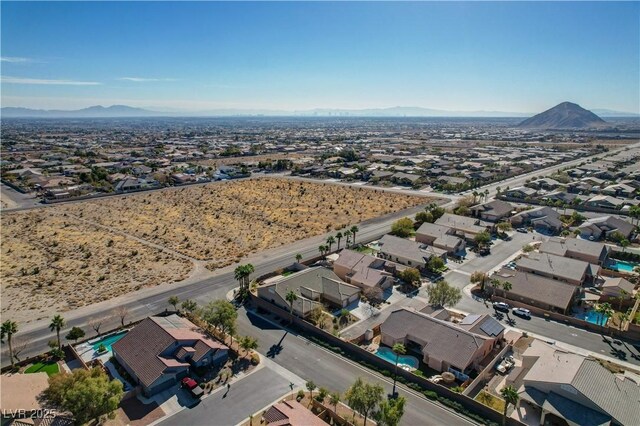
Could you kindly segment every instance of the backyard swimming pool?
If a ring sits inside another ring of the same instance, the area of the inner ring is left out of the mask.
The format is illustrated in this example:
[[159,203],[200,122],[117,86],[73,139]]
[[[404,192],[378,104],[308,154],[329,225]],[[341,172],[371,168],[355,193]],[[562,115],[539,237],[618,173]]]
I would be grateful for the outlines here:
[[92,348],[97,351],[101,344],[105,346],[108,352],[111,352],[111,346],[122,338],[128,331],[128,330],[109,335],[104,337],[96,341],[91,344]]
[[[379,357],[395,365],[396,359],[396,355],[390,348],[384,347],[380,347],[375,354]],[[408,355],[400,355],[398,359],[398,366],[405,365],[414,369],[418,369],[419,365],[419,361],[416,357]]]
[[637,265],[639,264],[630,262],[614,259],[612,259],[610,265],[611,269],[623,272],[627,272],[631,273]]
[[602,325],[606,324],[608,317],[599,313],[594,310],[590,310],[586,312],[581,312],[573,316],[579,319],[598,325]]

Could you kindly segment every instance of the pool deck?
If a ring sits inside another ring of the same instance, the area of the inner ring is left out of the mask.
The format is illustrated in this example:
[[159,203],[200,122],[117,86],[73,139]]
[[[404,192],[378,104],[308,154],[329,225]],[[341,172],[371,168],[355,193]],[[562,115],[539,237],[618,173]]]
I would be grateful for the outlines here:
[[126,330],[122,330],[97,337],[75,346],[75,350],[84,362],[87,363],[97,359],[101,360],[103,364],[106,364],[109,359],[112,355],[112,351],[110,349],[100,355],[94,347],[93,349],[93,345],[114,335],[130,331],[127,328]]

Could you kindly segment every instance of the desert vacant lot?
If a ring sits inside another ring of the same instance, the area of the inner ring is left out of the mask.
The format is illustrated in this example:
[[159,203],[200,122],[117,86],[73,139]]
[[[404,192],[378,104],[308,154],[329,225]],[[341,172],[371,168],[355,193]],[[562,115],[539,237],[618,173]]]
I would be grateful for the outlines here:
[[24,322],[114,297],[142,287],[182,280],[187,277],[193,266],[192,262],[102,229],[64,216],[56,209],[39,209],[23,213],[3,214],[1,218],[1,252],[0,273],[2,297],[1,305],[3,317]]
[[429,202],[426,198],[365,189],[311,182],[298,182],[285,179],[262,178],[182,188],[64,206],[66,212],[128,233],[200,260],[208,261],[211,267],[223,267],[253,252],[334,230],[392,212]]
[[[104,300],[141,288],[186,279],[193,267],[193,261],[180,256],[176,252],[203,263],[210,269],[226,266],[253,252],[334,230],[389,213],[430,202],[430,198],[346,186],[268,178],[262,178],[179,188],[58,206],[19,213],[2,214],[2,260],[0,268],[2,283],[2,314],[19,321],[29,320]],[[159,250],[157,246],[164,247],[171,252]]]

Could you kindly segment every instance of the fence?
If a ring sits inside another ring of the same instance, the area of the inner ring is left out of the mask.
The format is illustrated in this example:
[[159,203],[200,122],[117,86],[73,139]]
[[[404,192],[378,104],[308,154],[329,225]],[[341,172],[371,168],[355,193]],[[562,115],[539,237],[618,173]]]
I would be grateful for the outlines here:
[[463,395],[473,398],[491,378],[493,375],[494,368],[497,361],[509,351],[513,349],[511,345],[505,345],[505,346],[480,373],[463,392]]
[[[343,340],[295,316],[292,323],[304,332],[326,343],[332,348],[338,350],[349,357],[373,366],[378,369],[391,375],[393,365],[374,354],[367,351],[349,342]],[[452,401],[471,413],[475,413],[485,419],[498,423],[502,422],[502,414],[464,395],[454,392],[443,386],[434,383],[423,377],[418,376],[406,370],[398,369],[397,374],[406,381],[417,385],[424,390],[433,392],[440,397]],[[266,310],[284,319],[291,319],[288,312],[263,299],[251,294],[250,300],[254,307]],[[516,419],[506,418],[506,424],[511,426],[522,425]]]

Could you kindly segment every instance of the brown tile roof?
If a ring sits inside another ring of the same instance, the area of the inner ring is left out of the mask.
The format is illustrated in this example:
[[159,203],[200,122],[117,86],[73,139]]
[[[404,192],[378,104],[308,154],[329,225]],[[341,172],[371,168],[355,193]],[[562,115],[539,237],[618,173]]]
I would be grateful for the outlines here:
[[274,405],[264,413],[263,417],[268,426],[288,426],[326,426],[327,424],[315,415],[308,409],[298,402],[294,400],[280,402]]
[[[563,310],[567,309],[573,298],[576,291],[576,286],[570,284],[533,274],[519,271],[515,271],[507,269],[502,269],[493,276],[503,281],[508,281],[512,286],[508,294],[524,299],[523,302],[526,303],[530,300],[555,307],[561,308]],[[498,290],[498,295],[503,294]],[[486,283],[491,286],[490,282]]]

